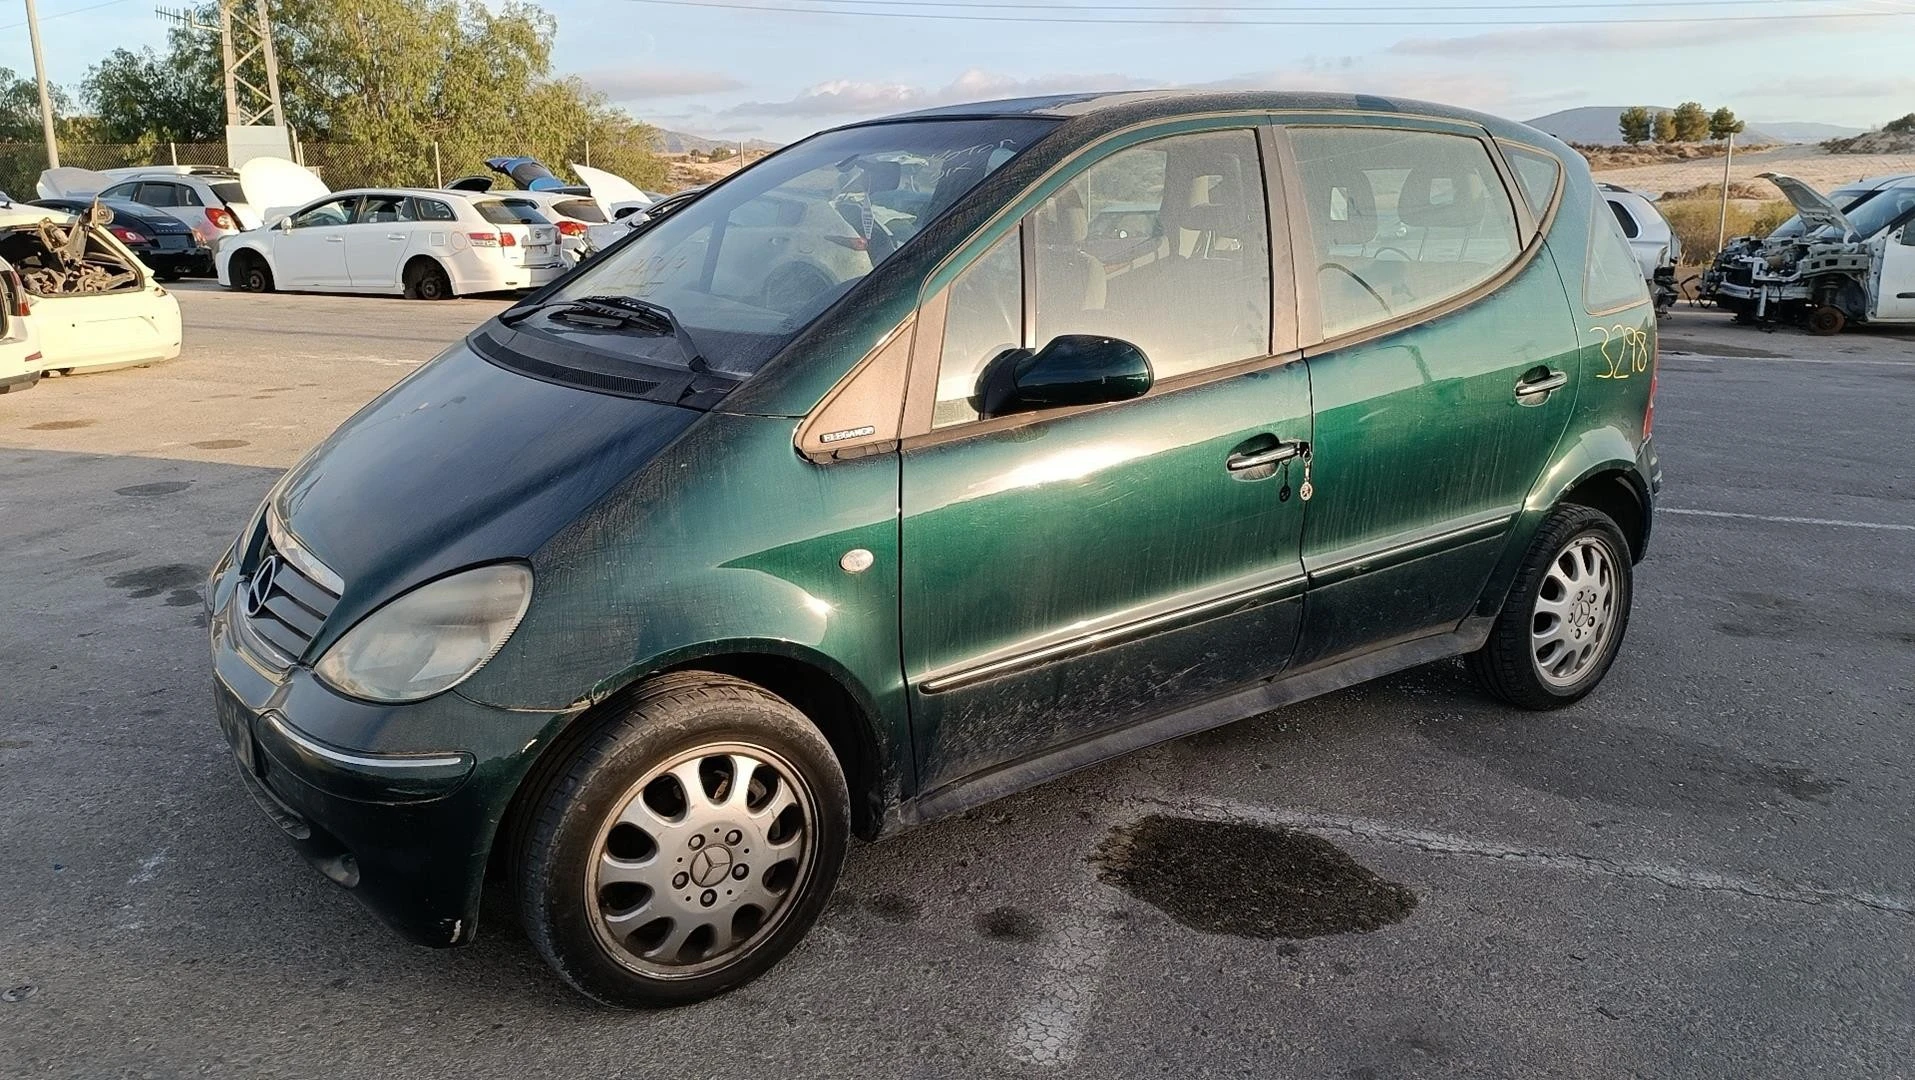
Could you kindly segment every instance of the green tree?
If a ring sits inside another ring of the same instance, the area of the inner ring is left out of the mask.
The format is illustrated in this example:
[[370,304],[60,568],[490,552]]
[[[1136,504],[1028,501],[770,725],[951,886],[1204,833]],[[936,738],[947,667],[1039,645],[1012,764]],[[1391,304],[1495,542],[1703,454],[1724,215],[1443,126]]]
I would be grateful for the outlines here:
[[1659,143],[1668,143],[1676,141],[1677,135],[1677,126],[1673,114],[1665,109],[1656,113],[1654,119],[1654,133],[1655,141]]
[[1699,102],[1689,101],[1677,106],[1672,117],[1675,141],[1686,142],[1699,142],[1707,138],[1709,129],[1709,115]]
[[[477,0],[276,0],[271,10],[286,120],[304,143],[350,144],[350,155],[336,157],[327,174],[331,183],[430,183],[434,177],[433,144],[438,144],[445,176],[482,171],[483,158],[508,153],[538,156],[557,171],[589,145],[593,165],[619,173],[645,187],[662,183],[668,170],[653,152],[656,132],[611,105],[577,79],[553,76],[550,51],[557,23],[549,13],[521,0],[490,6]],[[125,141],[220,137],[225,127],[218,44],[213,35],[176,29],[163,56],[116,51],[90,71],[84,89],[103,126]],[[241,73],[257,85],[265,85],[263,71]],[[212,19],[218,9],[206,6],[200,14]]]
[[1732,110],[1725,106],[1717,109],[1709,116],[1708,135],[1710,139],[1719,141],[1728,139],[1731,135],[1738,134],[1746,129],[1746,123],[1738,118]]
[[1619,119],[1619,130],[1624,142],[1630,145],[1638,145],[1650,139],[1653,134],[1654,119],[1646,108],[1639,106],[1632,106],[1622,110]]
[[[20,75],[8,68],[0,67],[0,142],[41,142],[43,137],[36,82],[29,76]],[[50,86],[50,94],[57,123],[56,134],[65,137],[73,133],[75,121],[69,100],[58,86]]]
[[1885,123],[1882,129],[1886,132],[1902,134],[1915,133],[1915,113],[1911,113],[1892,121]]
[[81,99],[94,115],[103,140],[125,144],[139,141],[210,142],[224,139],[224,104],[217,66],[208,71],[202,63],[178,64],[179,55],[161,58],[149,47],[137,53],[117,48],[89,70],[80,87]]

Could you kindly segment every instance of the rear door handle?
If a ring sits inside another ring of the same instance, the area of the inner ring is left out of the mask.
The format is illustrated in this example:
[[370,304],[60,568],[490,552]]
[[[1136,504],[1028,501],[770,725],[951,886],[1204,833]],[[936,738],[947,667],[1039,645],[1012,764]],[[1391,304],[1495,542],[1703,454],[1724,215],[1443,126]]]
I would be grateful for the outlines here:
[[324,238],[327,243],[344,243],[344,238],[340,236],[328,236]]
[[389,233],[386,238],[389,240],[402,241],[408,237],[403,233]]
[[1520,381],[1515,385],[1515,394],[1519,400],[1544,395],[1562,388],[1568,384],[1570,378],[1566,372],[1550,371],[1545,375]]
[[1301,452],[1301,444],[1296,442],[1282,443],[1268,449],[1235,453],[1226,459],[1226,469],[1233,473],[1242,472],[1282,463],[1296,458]]

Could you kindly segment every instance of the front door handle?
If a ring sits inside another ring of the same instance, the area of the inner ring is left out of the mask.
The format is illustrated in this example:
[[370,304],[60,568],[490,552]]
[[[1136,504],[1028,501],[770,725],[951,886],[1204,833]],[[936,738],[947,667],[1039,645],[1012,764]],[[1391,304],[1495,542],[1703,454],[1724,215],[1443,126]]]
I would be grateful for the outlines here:
[[1233,473],[1243,472],[1282,463],[1295,458],[1301,453],[1301,444],[1295,442],[1278,444],[1268,449],[1235,453],[1226,459],[1226,469]]
[[1567,385],[1570,377],[1564,372],[1545,369],[1547,373],[1524,378],[1515,385],[1515,394],[1518,400],[1526,403],[1535,403],[1527,399],[1539,398]]
[[344,243],[344,238],[339,236],[328,236],[324,238],[327,243]]

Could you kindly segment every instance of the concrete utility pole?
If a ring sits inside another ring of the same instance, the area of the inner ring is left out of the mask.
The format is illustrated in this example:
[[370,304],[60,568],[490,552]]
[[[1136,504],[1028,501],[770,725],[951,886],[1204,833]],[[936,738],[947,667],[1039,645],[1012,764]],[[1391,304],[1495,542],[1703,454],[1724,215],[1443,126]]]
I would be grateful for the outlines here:
[[1726,217],[1730,180],[1730,166],[1733,156],[1734,134],[1732,130],[1728,135],[1721,194],[1717,251],[1721,252],[1726,242]]
[[25,0],[26,20],[29,34],[38,90],[39,105],[49,168],[58,168],[60,164],[54,126],[54,120],[40,37],[35,0]]

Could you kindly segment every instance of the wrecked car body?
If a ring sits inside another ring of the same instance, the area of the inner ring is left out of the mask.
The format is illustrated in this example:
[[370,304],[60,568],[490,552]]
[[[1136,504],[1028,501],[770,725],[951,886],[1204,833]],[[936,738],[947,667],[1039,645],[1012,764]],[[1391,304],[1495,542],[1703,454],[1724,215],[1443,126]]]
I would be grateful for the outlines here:
[[0,209],[0,257],[18,276],[22,293],[21,313],[32,318],[38,331],[44,370],[59,373],[152,363],[178,356],[181,344],[181,324],[177,300],[156,283],[150,270],[106,228],[111,213],[96,206],[83,217],[41,207],[18,206]]
[[1739,237],[1729,243],[1703,277],[1701,296],[1734,313],[1743,324],[1793,322],[1823,336],[1835,334],[1851,323],[1915,323],[1915,173],[1881,177],[1836,192],[1844,206],[1793,176],[1763,173],[1789,200],[1799,215],[1767,237]]

